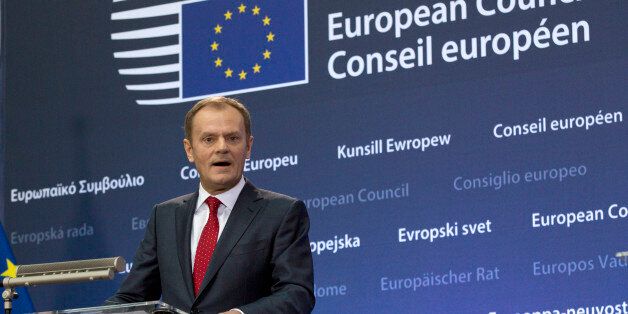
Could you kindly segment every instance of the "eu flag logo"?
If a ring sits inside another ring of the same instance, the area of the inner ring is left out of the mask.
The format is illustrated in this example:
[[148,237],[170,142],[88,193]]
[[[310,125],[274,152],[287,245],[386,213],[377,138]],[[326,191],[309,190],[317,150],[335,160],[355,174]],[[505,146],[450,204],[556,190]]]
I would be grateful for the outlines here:
[[219,94],[230,94],[275,88],[299,84],[308,83],[307,60],[307,33],[305,1],[274,1],[238,2],[223,0],[216,0],[183,4],[181,11],[181,98],[189,98]]

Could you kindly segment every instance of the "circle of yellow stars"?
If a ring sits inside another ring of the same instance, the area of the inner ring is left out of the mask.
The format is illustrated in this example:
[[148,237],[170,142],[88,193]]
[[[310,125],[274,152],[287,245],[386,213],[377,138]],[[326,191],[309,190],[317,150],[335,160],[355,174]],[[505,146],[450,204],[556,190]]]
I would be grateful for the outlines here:
[[[260,17],[261,26],[265,28],[270,28],[271,18],[267,15],[262,16],[260,7],[256,5],[252,8],[249,9],[243,2],[234,11],[228,10],[223,14],[224,18],[223,26],[219,22],[213,27],[213,31],[216,38],[222,33],[224,25],[230,21],[232,21],[235,16],[249,13],[256,17]],[[210,40],[210,54],[215,53],[216,57],[212,59],[215,68],[227,68],[223,72],[226,79],[234,77],[234,69],[225,65],[223,66],[224,61],[219,55],[221,50],[219,41],[215,40]],[[252,70],[253,75],[261,73],[262,67],[260,64],[262,62],[257,62],[249,68]],[[274,42],[276,38],[276,34],[269,30],[265,36],[265,41],[268,43]],[[262,60],[270,60],[272,52],[267,48],[260,52]],[[237,74],[240,80],[246,80],[249,72],[245,71],[246,68],[242,68]]]

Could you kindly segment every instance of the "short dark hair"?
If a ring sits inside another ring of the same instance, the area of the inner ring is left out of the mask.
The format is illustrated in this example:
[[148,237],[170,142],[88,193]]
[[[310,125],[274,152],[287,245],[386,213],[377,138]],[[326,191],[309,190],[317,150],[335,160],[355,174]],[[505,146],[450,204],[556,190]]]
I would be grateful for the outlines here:
[[191,141],[192,121],[197,112],[206,107],[210,106],[216,109],[223,109],[229,106],[234,108],[239,111],[243,118],[247,137],[251,137],[251,120],[249,111],[241,102],[236,99],[222,96],[213,96],[201,100],[194,105],[186,114],[184,122],[184,126],[185,138]]

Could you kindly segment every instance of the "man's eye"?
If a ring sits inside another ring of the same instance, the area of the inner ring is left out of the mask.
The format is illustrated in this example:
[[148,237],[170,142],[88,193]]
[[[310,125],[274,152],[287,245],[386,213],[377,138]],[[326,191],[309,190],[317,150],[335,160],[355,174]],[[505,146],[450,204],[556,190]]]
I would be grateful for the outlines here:
[[205,137],[207,138],[203,138],[203,142],[207,143],[211,143],[213,142],[213,138],[209,137]]
[[229,140],[233,142],[235,142],[239,140],[241,138],[238,136],[233,136],[229,137]]

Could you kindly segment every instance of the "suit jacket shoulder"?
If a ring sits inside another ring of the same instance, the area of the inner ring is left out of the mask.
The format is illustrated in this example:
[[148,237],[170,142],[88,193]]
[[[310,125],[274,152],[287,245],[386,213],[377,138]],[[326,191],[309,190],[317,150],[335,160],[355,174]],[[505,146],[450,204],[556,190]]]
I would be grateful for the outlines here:
[[198,196],[198,192],[194,192],[187,194],[183,195],[164,201],[155,205],[155,207],[169,207],[167,208],[175,207],[175,208],[185,204],[190,201],[195,202],[196,202]]
[[261,189],[257,189],[259,196],[269,203],[269,209],[276,210],[284,212],[288,210],[292,207],[297,203],[302,202],[296,198],[279,193],[267,190]]

